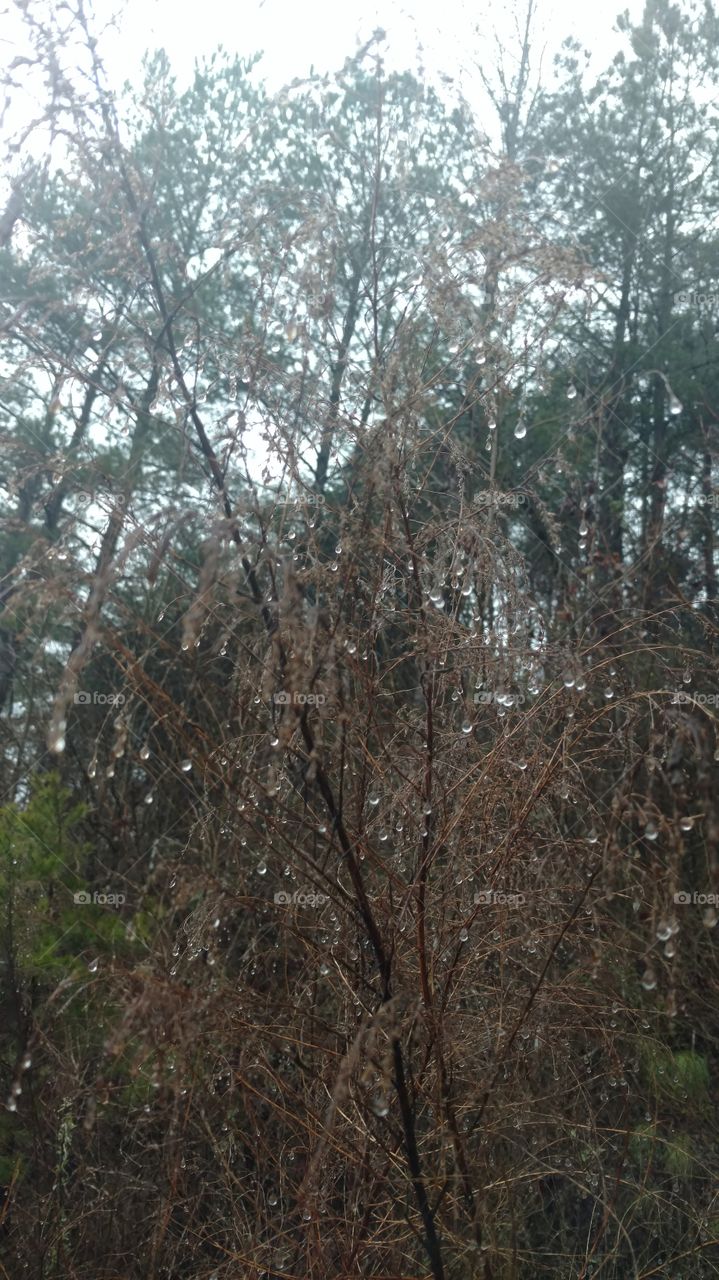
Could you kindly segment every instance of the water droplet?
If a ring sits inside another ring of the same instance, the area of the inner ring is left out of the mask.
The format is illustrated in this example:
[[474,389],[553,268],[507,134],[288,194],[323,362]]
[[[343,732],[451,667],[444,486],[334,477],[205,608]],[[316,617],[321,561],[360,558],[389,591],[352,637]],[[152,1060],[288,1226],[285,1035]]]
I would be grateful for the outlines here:
[[598,843],[599,839],[599,835],[596,829],[592,828],[587,835],[587,840],[591,845]]
[[31,1067],[32,1063],[32,1059],[30,1055],[26,1054],[23,1058],[21,1062],[21,1067],[23,1070],[27,1070]]
[[380,795],[374,792],[368,795],[368,802],[371,807],[377,807],[380,802]]
[[656,975],[651,967],[647,967],[645,970],[641,980],[641,984],[644,989],[648,991],[655,989],[657,984]]
[[192,770],[192,762],[188,759],[184,759],[181,763],[180,767],[182,771],[186,773]]
[[463,734],[467,735],[471,733],[473,727],[471,722],[467,720],[464,720],[461,726],[461,730]]
[[670,959],[674,957],[676,953],[676,949],[675,945],[673,941],[670,940],[665,943],[664,949],[664,955]]
[[577,389],[573,382],[570,382],[567,389],[567,398],[571,400],[575,399],[577,396]]
[[719,916],[714,906],[708,906],[703,913],[702,918],[703,925],[707,928],[713,929],[717,924]]
[[681,413],[683,409],[683,405],[673,392],[669,398],[668,406],[670,415],[675,416]]
[[691,683],[692,677],[692,672],[690,668],[686,668],[683,672],[682,677],[683,682],[687,684]]
[[562,679],[565,687],[570,688],[574,687],[575,683],[575,675],[570,671],[568,670],[564,672]]
[[257,872],[260,876],[264,876],[267,872],[267,867],[266,863],[262,862],[257,866]]
[[386,1116],[389,1111],[389,1102],[384,1094],[376,1094],[371,1102],[371,1108],[375,1115],[382,1117]]
[[97,771],[96,761],[94,761],[88,766],[87,773],[88,777],[91,779],[95,778]]
[[522,771],[526,771],[528,765],[526,760],[520,759],[517,763],[517,767]]
[[680,819],[679,825],[682,832],[690,832],[694,826],[694,819],[689,816],[685,816]]
[[644,830],[644,835],[646,839],[653,842],[657,840],[659,833],[658,829],[655,823],[651,820],[646,823]]
[[657,925],[656,934],[658,940],[664,942],[671,938],[672,930],[670,923],[662,918]]
[[140,759],[145,760],[149,758],[150,754],[150,747],[146,744],[142,744],[144,745],[140,748],[139,755]]
[[99,959],[95,958],[89,962],[88,967],[89,972],[93,973],[97,972],[99,964]]
[[152,792],[148,792],[144,799],[144,804],[147,806],[151,806],[154,802],[154,795]]
[[278,1198],[276,1194],[272,1193],[268,1197],[268,1205],[271,1207],[275,1207],[278,1203]]
[[460,942],[465,943],[469,940],[469,933],[468,928],[464,927],[460,930],[459,937]]
[[520,417],[515,427],[513,435],[517,439],[523,439],[527,433],[527,427],[524,419]]
[[607,700],[611,700],[614,696],[614,690],[609,686],[604,689],[604,698]]
[[274,748],[279,747],[279,737],[275,736],[270,739],[270,746]]

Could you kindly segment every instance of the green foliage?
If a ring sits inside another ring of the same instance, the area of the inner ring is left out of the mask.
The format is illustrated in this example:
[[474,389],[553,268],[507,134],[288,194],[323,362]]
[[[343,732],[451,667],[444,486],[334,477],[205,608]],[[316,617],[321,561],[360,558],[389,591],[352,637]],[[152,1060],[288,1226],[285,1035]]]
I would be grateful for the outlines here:
[[39,775],[33,783],[27,804],[11,804],[0,809],[0,910],[4,924],[3,933],[9,961],[21,977],[50,979],[64,973],[84,971],[83,954],[112,951],[125,941],[125,929],[113,910],[93,903],[75,903],[74,894],[85,890],[83,872],[88,846],[74,831],[87,812],[85,805],[75,802],[54,773]]
[[681,1102],[686,1106],[695,1109],[701,1109],[707,1105],[710,1076],[708,1062],[705,1056],[689,1050],[672,1050],[654,1043],[644,1042],[641,1049],[643,1075],[652,1092],[667,1101]]
[[668,1173],[675,1177],[687,1177],[691,1175],[695,1166],[694,1145],[691,1138],[687,1135],[681,1135],[674,1137],[663,1149],[663,1163]]

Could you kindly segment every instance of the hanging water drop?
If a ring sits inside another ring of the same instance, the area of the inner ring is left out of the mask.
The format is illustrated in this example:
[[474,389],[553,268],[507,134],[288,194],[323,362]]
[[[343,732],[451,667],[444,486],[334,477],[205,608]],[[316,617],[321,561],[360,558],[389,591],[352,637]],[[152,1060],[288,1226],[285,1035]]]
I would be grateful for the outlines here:
[[97,972],[99,966],[99,962],[98,958],[95,958],[89,962],[88,967],[89,972],[93,973]]
[[513,433],[515,438],[520,440],[526,437],[527,431],[527,427],[523,418],[520,418],[516,425]]
[[648,966],[645,970],[641,980],[641,984],[644,989],[648,991],[654,990],[657,985],[657,981],[656,976],[652,968]]

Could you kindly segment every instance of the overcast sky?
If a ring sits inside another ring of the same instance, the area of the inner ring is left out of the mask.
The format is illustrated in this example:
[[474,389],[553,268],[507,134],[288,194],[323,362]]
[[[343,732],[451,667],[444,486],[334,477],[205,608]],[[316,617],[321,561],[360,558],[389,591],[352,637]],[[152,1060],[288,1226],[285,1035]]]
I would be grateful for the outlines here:
[[[463,81],[469,87],[473,51],[498,36],[511,45],[514,22],[523,23],[525,5],[478,0],[342,0],[241,0],[236,6],[227,0],[128,0],[119,35],[106,45],[114,79],[130,78],[145,47],[164,46],[181,79],[190,75],[195,57],[220,45],[244,55],[264,49],[263,73],[273,87],[307,73],[312,63],[318,71],[333,70],[380,26],[389,36],[388,59],[394,66],[416,67],[419,47],[428,73],[441,71]],[[618,48],[618,37],[612,33],[616,16],[623,6],[617,1],[538,0],[534,65],[544,47],[547,77],[552,57],[565,37],[574,36],[590,49],[599,69]],[[97,15],[110,15],[117,7],[116,0],[93,0]],[[641,14],[642,0],[633,0],[628,7],[633,18]]]

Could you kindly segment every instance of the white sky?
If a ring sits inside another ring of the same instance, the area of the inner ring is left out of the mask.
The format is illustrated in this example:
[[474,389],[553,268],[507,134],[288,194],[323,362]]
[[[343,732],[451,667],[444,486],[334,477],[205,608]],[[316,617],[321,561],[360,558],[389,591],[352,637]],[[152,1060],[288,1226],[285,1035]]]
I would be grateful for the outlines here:
[[[523,25],[524,0],[478,0],[352,0],[239,0],[239,5],[230,0],[128,0],[119,35],[109,40],[104,52],[113,81],[131,77],[145,48],[164,46],[180,79],[190,76],[195,58],[222,43],[228,50],[245,56],[264,49],[263,74],[273,88],[308,72],[313,63],[316,71],[334,70],[381,26],[389,35],[388,62],[397,67],[416,66],[418,46],[422,46],[425,65],[430,76],[438,71],[454,76],[470,97],[473,51],[493,45],[496,32],[509,45],[516,19]],[[616,15],[625,6],[618,0],[554,0],[538,0],[534,59],[535,69],[544,48],[545,76],[550,77],[552,56],[569,34],[578,39],[593,53],[593,68],[599,70],[620,45],[613,31]],[[116,0],[95,0],[94,8],[98,18],[109,17],[117,8]],[[628,7],[633,18],[641,15],[643,0],[630,0]]]

